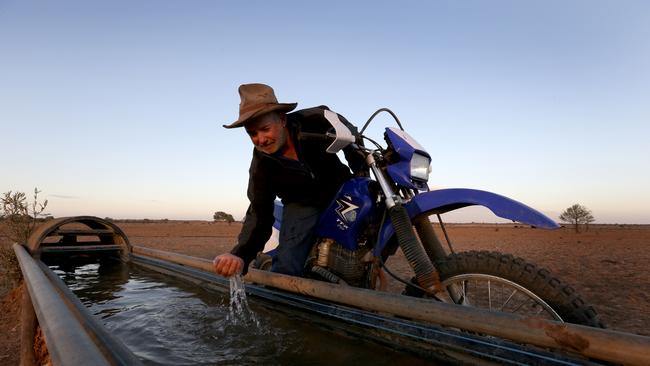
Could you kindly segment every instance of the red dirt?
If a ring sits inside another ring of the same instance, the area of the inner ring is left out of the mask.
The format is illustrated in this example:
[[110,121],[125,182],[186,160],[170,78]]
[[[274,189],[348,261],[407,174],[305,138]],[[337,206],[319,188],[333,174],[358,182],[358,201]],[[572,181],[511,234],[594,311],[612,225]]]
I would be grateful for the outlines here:
[[2,299],[0,303],[0,334],[3,334],[0,338],[0,365],[18,365],[20,352],[20,335],[21,331],[20,324],[20,306],[24,287],[20,286],[8,292]]

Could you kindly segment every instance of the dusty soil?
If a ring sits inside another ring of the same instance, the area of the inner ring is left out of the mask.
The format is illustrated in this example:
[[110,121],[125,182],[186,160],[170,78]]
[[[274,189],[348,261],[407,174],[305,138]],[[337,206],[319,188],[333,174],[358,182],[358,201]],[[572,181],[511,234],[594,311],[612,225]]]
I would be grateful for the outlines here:
[[0,364],[5,365],[18,365],[20,352],[20,302],[21,304],[23,286],[14,289],[5,294],[0,302],[0,334],[3,334],[0,338]]
[[[585,301],[593,305],[608,328],[643,335],[650,336],[650,271],[647,266],[650,261],[650,225],[592,225],[587,232],[575,233],[571,227],[551,231],[510,224],[454,224],[446,226],[455,251],[478,250],[492,250],[513,254],[550,270],[555,276],[572,285],[582,296]],[[167,222],[132,223],[117,223],[125,232],[133,244],[205,258],[212,258],[231,249],[241,228],[241,223],[226,224],[197,221],[171,221]],[[0,337],[0,364],[7,365],[17,364],[19,325],[19,292],[3,290],[0,294],[4,294],[0,307],[0,333],[10,336]],[[393,271],[405,277],[410,276],[408,268],[400,251],[386,263]],[[401,291],[401,285],[394,281],[389,286],[389,291]],[[0,236],[0,245],[7,245],[7,239]]]

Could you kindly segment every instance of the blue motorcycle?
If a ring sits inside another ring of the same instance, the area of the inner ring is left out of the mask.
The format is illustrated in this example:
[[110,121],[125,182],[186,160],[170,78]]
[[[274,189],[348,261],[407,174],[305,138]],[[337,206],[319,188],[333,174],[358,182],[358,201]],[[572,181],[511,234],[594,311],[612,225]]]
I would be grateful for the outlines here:
[[[330,143],[327,152],[336,153],[350,145],[363,156],[374,179],[367,177],[355,177],[343,184],[336,196],[322,215],[316,230],[317,240],[305,265],[308,276],[339,284],[380,290],[386,287],[386,272],[405,285],[404,294],[430,298],[445,302],[598,327],[604,327],[592,306],[587,305],[573,289],[544,269],[522,259],[494,251],[454,252],[440,215],[463,207],[478,205],[488,208],[497,216],[543,229],[554,229],[559,227],[557,223],[538,211],[512,199],[486,191],[470,189],[446,189],[430,190],[427,183],[431,169],[431,157],[421,145],[405,132],[398,118],[390,110],[383,108],[374,113],[359,133],[353,132],[332,111],[324,110],[325,117],[333,126],[327,134],[303,134],[300,139],[321,139]],[[383,147],[363,134],[374,117],[382,111],[391,113],[399,128],[386,128],[384,135],[387,146]],[[277,231],[281,224],[281,204],[276,202],[274,233],[255,263],[258,268],[269,269],[273,247],[277,245]],[[386,263],[400,248],[413,272],[413,277],[405,279],[392,273]],[[434,230],[430,217],[437,217],[451,252],[446,251]],[[362,141],[368,141],[374,148],[365,147]]]

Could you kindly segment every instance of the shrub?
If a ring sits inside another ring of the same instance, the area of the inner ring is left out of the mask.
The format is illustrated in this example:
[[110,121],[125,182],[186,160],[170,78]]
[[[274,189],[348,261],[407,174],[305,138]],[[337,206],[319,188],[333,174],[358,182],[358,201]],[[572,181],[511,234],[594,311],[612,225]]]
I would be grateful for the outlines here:
[[[2,221],[0,228],[5,236],[15,243],[25,244],[39,220],[39,216],[49,217],[49,215],[43,214],[48,202],[46,199],[42,204],[38,200],[38,194],[41,192],[34,188],[34,201],[29,203],[25,193],[8,191],[4,193],[0,199],[0,218]],[[0,247],[0,270],[3,283],[0,283],[0,288],[9,288],[13,287],[21,280],[22,276],[18,262],[12,247],[4,245]]]
[[213,217],[214,221],[224,221],[230,224],[235,221],[233,216],[232,215],[225,212],[219,211],[218,211],[214,213]]
[[588,231],[588,225],[595,220],[590,210],[583,206],[579,204],[575,204],[565,210],[559,217],[562,222],[573,224],[576,232],[579,232],[579,225],[584,224]]

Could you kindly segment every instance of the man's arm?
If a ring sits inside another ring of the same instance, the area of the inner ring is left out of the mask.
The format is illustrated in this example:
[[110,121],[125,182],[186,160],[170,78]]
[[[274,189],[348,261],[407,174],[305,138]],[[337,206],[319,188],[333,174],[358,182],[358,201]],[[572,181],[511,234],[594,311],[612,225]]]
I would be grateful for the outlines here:
[[[300,110],[293,113],[308,122],[302,126],[308,132],[315,132],[324,133],[331,129],[332,125],[325,117],[324,110],[330,110],[326,105]],[[369,176],[369,171],[364,156],[359,153],[354,147],[350,145],[343,149],[344,155],[352,172],[358,176]],[[358,135],[358,129],[343,116],[337,113],[340,120],[352,133],[356,138]],[[358,139],[357,144],[363,147],[363,141]]]
[[[260,159],[254,156],[249,173],[249,181],[247,194],[250,202],[244,221],[242,229],[238,237],[238,244],[231,250],[230,255],[241,258],[242,262],[242,274],[245,275],[249,264],[256,256],[259,251],[263,250],[265,244],[271,235],[274,218],[273,213],[275,196],[259,160]],[[215,271],[220,274],[226,275],[235,264],[233,258],[224,256],[226,260],[220,268],[225,272],[223,274],[216,270],[219,264],[217,260],[220,256],[215,259]]]

